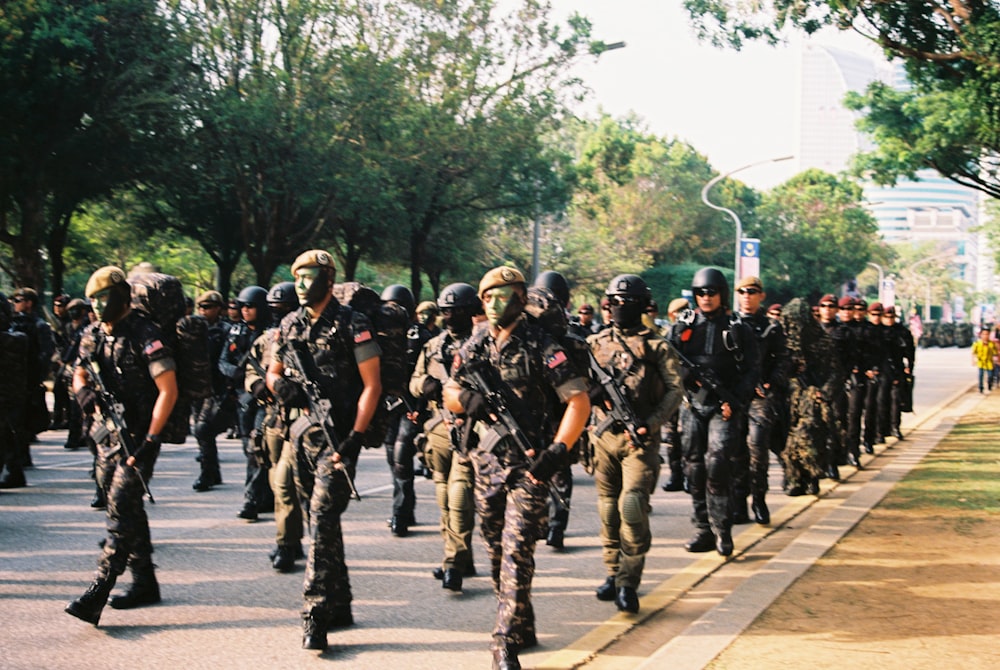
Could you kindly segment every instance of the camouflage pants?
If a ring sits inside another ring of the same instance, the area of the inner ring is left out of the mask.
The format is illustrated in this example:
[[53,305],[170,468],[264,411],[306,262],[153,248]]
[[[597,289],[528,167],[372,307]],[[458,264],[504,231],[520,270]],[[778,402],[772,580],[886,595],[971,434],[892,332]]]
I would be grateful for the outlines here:
[[731,529],[730,502],[730,457],[742,436],[742,418],[736,414],[729,420],[723,420],[720,410],[713,408],[696,408],[686,401],[681,405],[680,416],[681,433],[684,451],[685,475],[689,483],[693,506],[692,523],[699,530],[712,532],[716,535]]
[[444,547],[444,556],[442,565],[443,569],[456,568],[462,570],[473,565],[471,540],[475,513],[473,502],[473,469],[470,459],[453,450],[447,425],[441,421],[427,433],[426,460],[432,471],[437,503],[440,510],[440,526]]
[[572,467],[568,465],[554,474],[549,484],[565,505],[559,503],[554,495],[550,495],[549,508],[549,528],[565,531],[568,525],[573,488]]
[[523,468],[512,469],[500,463],[495,454],[477,449],[471,454],[475,473],[475,499],[482,533],[491,567],[494,590],[498,600],[498,611],[493,631],[494,645],[523,645],[525,636],[535,632],[535,620],[531,597],[531,587],[535,568],[534,553],[537,541],[547,533],[548,484],[535,485],[525,477]]
[[218,435],[226,431],[235,419],[236,405],[235,398],[229,395],[214,397],[210,397],[195,402],[192,409],[193,433],[197,441],[201,458],[201,472],[211,476],[217,475],[219,471],[218,451],[216,439]]
[[414,515],[416,500],[414,488],[414,459],[416,452],[414,440],[419,431],[419,426],[407,416],[404,405],[390,416],[389,428],[383,441],[386,457],[393,479],[393,499],[392,514],[408,522]]
[[598,496],[598,508],[601,524],[602,556],[608,575],[615,576],[616,587],[639,588],[646,555],[651,545],[652,537],[649,521],[651,495],[654,491],[660,469],[658,445],[654,443],[644,449],[630,448],[626,434],[617,434],[607,431],[595,440],[595,484]]
[[107,498],[106,517],[107,536],[98,563],[98,577],[117,576],[122,574],[127,567],[143,569],[151,565],[151,555],[153,551],[148,520],[143,501],[144,492],[142,481],[150,482],[160,448],[141,452],[135,467],[126,466],[123,452],[108,443],[103,443],[98,446],[98,457],[95,475]]
[[[768,490],[768,473],[770,453],[770,448],[776,417],[776,413],[770,405],[771,401],[767,398],[754,398],[747,413],[746,428],[746,443],[749,461],[748,468],[747,487],[739,489],[744,498],[748,493],[754,496],[763,496]],[[736,485],[732,488],[736,491]]]
[[296,449],[295,480],[303,510],[308,510],[311,545],[307,561],[303,589],[303,613],[323,620],[332,607],[350,605],[352,598],[349,577],[345,559],[341,518],[349,503],[350,489],[344,472],[335,468],[331,460],[332,450],[326,444],[321,432],[316,430],[305,433]]

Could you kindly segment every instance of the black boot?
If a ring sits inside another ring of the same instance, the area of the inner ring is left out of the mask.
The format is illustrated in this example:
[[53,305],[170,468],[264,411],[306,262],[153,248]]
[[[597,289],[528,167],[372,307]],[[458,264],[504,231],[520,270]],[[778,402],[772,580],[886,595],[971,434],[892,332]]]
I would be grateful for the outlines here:
[[162,600],[152,563],[149,564],[140,568],[132,568],[133,581],[124,594],[112,597],[109,603],[113,609],[129,609],[158,603]]
[[745,495],[734,496],[732,503],[732,523],[735,525],[745,524],[750,522],[750,519],[747,508],[747,501]]
[[676,492],[684,490],[684,479],[683,470],[680,468],[671,468],[670,474],[667,482],[663,485],[662,489],[667,492]]
[[638,613],[640,607],[636,589],[629,587],[622,587],[618,589],[615,601],[618,610],[633,613]]
[[90,507],[96,509],[105,509],[107,506],[107,499],[104,490],[99,486],[97,486],[93,497],[90,503]]
[[97,626],[108,597],[116,582],[116,577],[112,575],[105,577],[97,577],[90,585],[87,590],[82,596],[68,604],[64,611],[73,616]]
[[442,587],[445,589],[460,593],[462,591],[463,579],[461,571],[456,568],[449,568],[444,571],[442,579]]
[[21,488],[26,486],[26,479],[23,470],[20,466],[12,466],[8,464],[7,470],[0,479],[0,489],[4,489]]
[[323,651],[327,649],[327,629],[326,624],[314,611],[313,613],[303,614],[303,640],[302,645],[304,649]]
[[497,645],[492,649],[493,661],[492,666],[493,670],[521,670],[521,666],[516,651],[511,645]]
[[770,517],[769,510],[765,501],[765,496],[761,494],[753,497],[752,507],[755,523],[762,525],[767,525],[770,521]]
[[616,597],[615,575],[611,575],[606,578],[605,582],[600,585],[596,590],[596,596],[598,600],[605,601],[613,601]]

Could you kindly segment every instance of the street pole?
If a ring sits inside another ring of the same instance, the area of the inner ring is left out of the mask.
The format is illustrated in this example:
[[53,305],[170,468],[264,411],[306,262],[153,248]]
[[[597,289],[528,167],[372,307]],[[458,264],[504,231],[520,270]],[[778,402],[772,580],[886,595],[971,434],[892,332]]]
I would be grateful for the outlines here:
[[[912,271],[918,266],[928,262],[945,258],[951,258],[955,255],[951,252],[946,252],[924,258],[917,261],[909,266],[907,270]],[[930,319],[931,283],[930,278],[924,278],[927,286],[926,293],[926,298],[924,308],[924,322],[931,320]]]
[[882,302],[883,298],[882,294],[884,278],[884,273],[883,269],[879,264],[872,262],[868,262],[867,265],[873,267],[877,270],[878,274],[878,298],[879,302]]
[[[720,181],[738,172],[764,164],[785,161],[795,157],[791,155],[760,161],[745,165],[713,178],[702,188],[701,197],[704,204],[713,209],[728,214],[732,219],[735,225],[734,281],[733,290],[740,277],[740,268],[742,233],[742,224],[737,214],[731,209],[714,204],[708,199],[708,193],[713,186]],[[732,293],[733,306],[734,311],[738,309],[735,289]]]

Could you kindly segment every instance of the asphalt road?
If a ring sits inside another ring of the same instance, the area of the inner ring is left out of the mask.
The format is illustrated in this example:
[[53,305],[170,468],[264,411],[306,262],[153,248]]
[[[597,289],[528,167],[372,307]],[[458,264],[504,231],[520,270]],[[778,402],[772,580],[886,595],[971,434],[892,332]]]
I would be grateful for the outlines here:
[[[63,613],[64,605],[82,592],[92,577],[105,515],[88,507],[94,485],[87,475],[90,454],[62,449],[66,431],[49,431],[32,448],[35,467],[27,471],[29,487],[0,494],[0,668],[267,668],[338,667],[409,670],[489,667],[489,637],[496,603],[487,576],[467,579],[461,596],[444,590],[430,574],[442,556],[431,480],[417,481],[417,522],[408,538],[393,538],[385,525],[390,509],[391,481],[383,453],[376,450],[363,453],[357,483],[364,500],[352,503],[344,518],[346,551],[354,595],[355,627],[330,634],[331,649],[321,655],[300,649],[301,564],[292,575],[273,572],[267,555],[274,543],[274,525],[270,514],[251,524],[236,517],[242,501],[243,457],[237,441],[220,439],[224,485],[202,494],[190,489],[197,472],[193,437],[183,446],[167,446],[161,455],[151,487],[158,502],[148,506],[163,603],[127,612],[107,608],[97,629]],[[566,551],[558,552],[539,544],[533,596],[541,647],[521,657],[525,667],[560,665],[552,660],[567,649],[586,647],[581,641],[633,626],[650,611],[654,587],[688,571],[709,569],[724,560],[714,555],[690,555],[682,549],[691,532],[687,494],[657,492],[652,501],[654,545],[649,554],[640,595],[645,609],[633,620],[593,597],[593,589],[603,581],[593,480],[578,469]],[[968,349],[919,350],[914,415],[905,415],[904,426],[912,426],[975,382]],[[776,517],[790,500],[780,492],[780,473],[772,464],[772,489],[768,501]],[[483,550],[476,544],[476,566],[484,573]]]

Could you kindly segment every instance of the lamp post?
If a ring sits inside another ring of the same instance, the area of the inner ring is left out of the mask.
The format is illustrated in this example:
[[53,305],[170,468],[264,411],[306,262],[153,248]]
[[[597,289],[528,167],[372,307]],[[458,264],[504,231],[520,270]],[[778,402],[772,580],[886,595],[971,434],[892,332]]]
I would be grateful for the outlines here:
[[[713,186],[720,181],[736,173],[750,168],[769,163],[779,162],[791,159],[795,157],[791,155],[760,161],[745,165],[715,177],[708,182],[702,189],[701,196],[703,203],[712,209],[726,213],[733,219],[735,226],[734,280],[734,285],[739,280],[742,236],[742,224],[737,214],[731,209],[714,204],[708,199],[708,193]],[[734,311],[738,306],[735,289],[733,293],[733,305]]]
[[883,296],[882,296],[884,277],[884,272],[883,268],[879,264],[872,262],[868,262],[867,265],[872,267],[876,269],[878,273],[878,298],[879,302],[883,302]]
[[[921,259],[912,264],[908,267],[908,271],[912,271],[918,266],[928,262],[945,258],[951,258],[955,255],[950,252],[941,253]],[[930,320],[931,283],[930,278],[924,278],[927,287],[926,292],[926,298],[924,306],[924,314],[923,318],[925,322]]]

